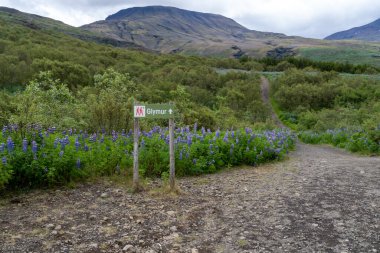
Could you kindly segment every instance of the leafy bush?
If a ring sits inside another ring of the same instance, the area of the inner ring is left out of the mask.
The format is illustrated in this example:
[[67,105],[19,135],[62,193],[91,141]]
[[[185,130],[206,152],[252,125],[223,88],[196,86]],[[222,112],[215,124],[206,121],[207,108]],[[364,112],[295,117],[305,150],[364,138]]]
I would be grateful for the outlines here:
[[[335,75],[337,73],[321,73],[317,72],[309,73],[294,69],[286,72],[273,83],[272,95],[275,100],[273,104],[278,105],[278,109],[280,117],[286,123],[293,126],[294,129],[301,130],[300,138],[308,143],[327,143],[350,150],[354,152],[373,153],[378,152],[378,144],[380,140],[379,124],[380,112],[380,90],[379,81],[361,77],[348,77]],[[357,133],[357,129],[361,130]]]

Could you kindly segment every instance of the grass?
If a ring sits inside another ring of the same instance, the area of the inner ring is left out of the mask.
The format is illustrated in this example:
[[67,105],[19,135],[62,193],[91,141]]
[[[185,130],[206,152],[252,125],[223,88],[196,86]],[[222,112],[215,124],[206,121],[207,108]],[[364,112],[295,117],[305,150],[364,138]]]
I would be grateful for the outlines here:
[[341,62],[346,63],[344,62],[349,62],[357,64],[370,64],[376,66],[380,66],[380,58],[374,56],[380,55],[377,48],[372,48],[368,46],[363,46],[361,47],[339,47],[341,48],[335,47],[314,47],[300,48],[299,51],[300,56],[310,59],[318,61]]

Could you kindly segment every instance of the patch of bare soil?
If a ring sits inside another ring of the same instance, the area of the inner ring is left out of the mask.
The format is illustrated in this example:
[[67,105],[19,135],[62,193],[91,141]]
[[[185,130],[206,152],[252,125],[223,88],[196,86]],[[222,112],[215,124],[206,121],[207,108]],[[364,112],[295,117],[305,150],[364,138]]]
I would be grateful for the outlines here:
[[380,228],[380,158],[359,157],[327,147],[300,145],[287,161],[255,168],[248,167],[200,177],[182,179],[177,182],[184,193],[177,197],[158,197],[148,192],[133,194],[127,191],[105,183],[79,186],[75,189],[34,192],[20,196],[16,199],[4,201],[0,209],[0,252],[318,252],[377,252],[380,248],[379,232]]

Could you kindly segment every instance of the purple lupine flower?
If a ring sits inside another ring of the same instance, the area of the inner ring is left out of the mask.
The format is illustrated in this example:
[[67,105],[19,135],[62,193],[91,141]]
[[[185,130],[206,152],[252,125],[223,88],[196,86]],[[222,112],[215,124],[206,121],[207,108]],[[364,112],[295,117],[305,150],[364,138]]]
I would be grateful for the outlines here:
[[189,153],[187,151],[185,156],[187,160],[188,158],[189,160]]
[[4,138],[5,137],[7,132],[8,128],[7,126],[4,126],[2,130],[2,134]]
[[193,164],[196,165],[197,161],[198,160],[194,158],[193,160]]
[[183,151],[181,148],[179,155],[179,160],[182,160],[183,158]]
[[197,121],[194,125],[194,133],[198,132],[197,131],[197,125],[198,127],[197,123]]
[[189,134],[187,137],[187,142],[188,146],[191,146],[192,144],[192,136]]
[[118,135],[113,129],[112,134],[112,141],[115,142],[116,142],[118,138]]
[[64,139],[65,145],[69,145],[70,143],[69,137],[67,134]]
[[104,143],[105,137],[104,139],[104,135],[103,134],[100,140],[100,143]]
[[66,144],[64,140],[65,139],[60,139],[59,142],[61,146],[61,150],[65,150]]
[[231,136],[233,139],[235,135],[234,131],[231,131]]
[[75,141],[75,146],[77,153],[80,147],[79,137],[77,137]]
[[1,143],[0,146],[0,152],[4,152],[5,148],[5,144],[3,143]]
[[87,144],[85,144],[84,147],[84,151],[87,152],[89,151],[89,148]]
[[54,145],[54,149],[56,149],[58,145],[59,141],[59,138],[56,138],[53,145]]
[[7,148],[9,153],[13,152],[15,145],[11,137],[8,137],[7,142]]
[[159,133],[161,131],[161,127],[160,126],[156,126],[154,127],[153,128],[153,133]]
[[2,159],[2,163],[3,165],[7,165],[7,158],[4,156]]
[[202,135],[204,136],[206,133],[206,131],[204,127],[202,127],[201,130]]
[[59,157],[63,157],[64,153],[63,149],[61,152],[60,150]]
[[25,137],[25,139],[23,139],[22,148],[23,152],[27,152],[28,146],[28,141]]
[[52,134],[54,134],[56,130],[56,127],[51,127],[50,129],[49,127],[49,132]]
[[38,147],[36,141],[32,141],[32,151],[35,155],[37,153],[38,149]]
[[76,162],[77,169],[80,169],[81,165],[81,160],[78,158]]
[[228,130],[227,130],[223,139],[224,142],[228,142],[228,134],[229,136]]

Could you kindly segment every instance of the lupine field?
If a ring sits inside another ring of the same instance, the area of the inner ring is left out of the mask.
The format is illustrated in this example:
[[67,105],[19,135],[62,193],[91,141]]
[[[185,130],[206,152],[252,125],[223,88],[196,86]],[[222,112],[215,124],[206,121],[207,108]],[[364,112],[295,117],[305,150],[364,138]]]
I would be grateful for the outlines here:
[[[0,137],[0,154],[1,158],[0,171],[0,186],[11,189],[46,187],[68,184],[68,182],[85,180],[94,176],[107,176],[117,174],[127,176],[132,173],[133,155],[133,137],[132,130],[119,132],[114,131],[108,134],[104,132],[90,133],[73,129],[58,132],[55,128],[43,129],[38,126],[29,127],[26,131],[19,130],[17,125],[3,127]],[[198,132],[196,124],[194,127],[176,128],[175,133],[176,159],[176,172],[177,176],[194,175],[215,172],[225,167],[245,164],[254,166],[266,162],[281,159],[294,145],[295,136],[286,130],[255,132],[248,128],[243,130],[212,131],[201,128]],[[145,177],[161,177],[168,173],[169,161],[168,128],[155,127],[148,131],[140,131],[140,174]]]

